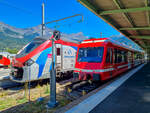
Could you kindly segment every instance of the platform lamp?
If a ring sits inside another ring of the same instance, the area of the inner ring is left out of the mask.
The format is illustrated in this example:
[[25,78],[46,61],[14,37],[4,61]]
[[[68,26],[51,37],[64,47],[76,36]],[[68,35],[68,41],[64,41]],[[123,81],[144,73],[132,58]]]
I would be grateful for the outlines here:
[[53,35],[51,39],[49,40],[52,40],[52,69],[50,73],[50,99],[48,103],[47,104],[47,108],[53,108],[57,106],[58,104],[58,102],[56,100],[56,73],[55,58],[55,45],[54,41],[61,39],[60,38],[60,32],[55,30],[53,33]]

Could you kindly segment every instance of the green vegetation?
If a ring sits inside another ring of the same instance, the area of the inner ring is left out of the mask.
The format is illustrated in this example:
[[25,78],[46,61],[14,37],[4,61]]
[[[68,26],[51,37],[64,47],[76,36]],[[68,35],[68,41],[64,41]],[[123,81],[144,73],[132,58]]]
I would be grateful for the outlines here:
[[50,93],[50,91],[49,84],[47,84],[45,88],[45,92],[43,93],[48,94]]
[[6,50],[4,51],[11,53],[11,54],[15,54],[19,51],[15,48],[11,49],[10,48],[6,48]]
[[[25,90],[21,90],[14,94],[9,94],[9,92],[8,91],[4,91],[0,92],[0,112],[2,111],[4,113],[46,113],[48,110],[48,113],[53,113],[58,109],[70,103],[70,100],[67,99],[65,95],[63,95],[63,93],[59,91],[57,91],[57,101],[59,101],[59,105],[56,108],[50,109],[47,110],[46,107],[45,107],[49,100],[49,93],[50,91],[49,84],[41,86],[39,84],[37,87],[30,90],[31,94],[30,92],[30,103],[29,100],[28,89],[26,89],[27,87],[27,83],[25,86]],[[42,97],[45,99],[42,101],[38,101],[36,100],[40,97]]]

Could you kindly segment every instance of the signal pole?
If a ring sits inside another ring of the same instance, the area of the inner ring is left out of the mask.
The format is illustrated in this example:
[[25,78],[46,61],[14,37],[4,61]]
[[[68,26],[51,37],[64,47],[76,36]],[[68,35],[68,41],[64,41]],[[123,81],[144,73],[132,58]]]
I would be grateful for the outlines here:
[[56,73],[55,58],[55,44],[54,43],[55,39],[53,37],[52,40],[52,70],[50,72],[50,99],[47,105],[47,108],[53,108],[57,106],[58,104],[58,102],[56,100]]

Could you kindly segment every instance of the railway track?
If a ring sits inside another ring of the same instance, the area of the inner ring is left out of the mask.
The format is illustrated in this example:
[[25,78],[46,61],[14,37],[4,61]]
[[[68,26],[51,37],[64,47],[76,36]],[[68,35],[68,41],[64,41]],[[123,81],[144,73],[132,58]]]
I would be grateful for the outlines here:
[[78,81],[74,82],[71,84],[65,86],[66,91],[65,94],[68,98],[68,99],[72,100],[72,101],[77,99],[80,98],[80,97],[85,95],[89,93],[98,88],[102,89],[103,88],[105,87],[114,81],[120,78],[120,77],[126,75],[124,74],[128,72],[128,71],[126,72],[121,74],[108,80],[102,82],[98,82],[84,81]]
[[76,81],[78,82],[74,82],[71,84],[66,86],[66,94],[68,98],[68,99],[73,100],[75,100],[82,96],[83,96],[99,87],[99,86],[103,85],[101,83],[88,81]]
[[[4,89],[2,90],[12,89],[13,88],[14,89],[18,87],[24,86],[24,83],[18,83],[14,82],[14,84],[4,86],[0,88],[0,90]],[[38,84],[43,85],[49,83],[49,79],[44,79],[46,80],[41,80],[30,82],[32,88],[33,87],[34,87],[38,85]],[[56,78],[56,82],[60,84],[64,84],[73,80],[72,79],[71,77],[65,77],[63,78]],[[4,76],[4,74],[7,75],[5,73],[7,72],[1,72],[0,75]],[[9,77],[8,79],[7,77],[7,81],[9,79],[11,81]],[[5,76],[4,79],[3,81],[5,81]]]
[[[66,95],[68,99],[71,100],[75,100],[82,96],[83,96],[99,87],[103,84],[105,83],[92,82],[88,81],[80,81],[76,79],[76,80],[72,78],[71,78],[67,80],[63,80],[56,83],[57,89],[60,89],[64,90],[65,97]],[[8,94],[11,94],[9,95],[14,94],[19,92],[17,91],[24,90],[25,90],[25,84],[21,84],[17,86],[9,86],[2,89],[0,89],[1,90],[8,90]],[[31,83],[30,86],[28,85],[28,89],[30,87],[30,89],[36,88],[35,87],[39,84],[35,82],[36,83]],[[49,80],[44,81],[39,83],[40,85],[44,85],[48,83],[49,85]]]
[[[48,84],[49,84],[49,80],[47,79],[48,80],[37,81],[31,82],[29,87],[29,85],[28,83],[26,87],[25,84],[25,83],[14,85],[7,85],[3,87],[0,87],[0,91],[7,91],[7,94],[10,95],[15,94],[22,90],[25,90],[25,87],[32,89],[36,87],[37,85],[41,85],[42,86]],[[58,85],[62,87],[57,87],[63,89],[66,85],[71,84],[73,80],[73,78],[68,79],[58,80],[60,81],[55,84],[60,84]]]
[[[76,79],[76,80],[73,78],[60,80],[56,82],[57,89],[61,89],[65,95],[63,96],[68,96],[66,97],[70,100],[75,100],[82,96],[83,96],[94,90],[99,87],[102,87],[107,84],[117,79],[119,76],[112,79],[101,83],[97,82],[84,81],[80,81]],[[20,90],[24,90],[25,88],[25,84],[19,84],[21,85],[13,86],[8,86],[2,89],[0,89],[0,91],[3,90],[9,90],[10,92],[10,94],[12,94],[16,93]],[[35,82],[31,82],[30,86],[28,84],[28,88],[30,87],[30,89],[35,88],[38,84],[43,85],[47,84],[48,83],[49,85],[49,80],[42,80],[44,81]]]

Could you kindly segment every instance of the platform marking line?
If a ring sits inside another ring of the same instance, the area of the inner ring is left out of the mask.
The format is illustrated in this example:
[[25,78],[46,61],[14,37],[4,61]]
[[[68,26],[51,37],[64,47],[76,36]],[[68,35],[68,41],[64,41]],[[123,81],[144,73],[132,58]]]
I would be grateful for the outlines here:
[[91,111],[93,109],[106,98],[120,86],[122,85],[120,84],[122,84],[135,73],[142,68],[145,64],[142,64],[142,65],[132,70],[126,74],[124,75],[120,78],[104,88],[96,93],[96,94],[93,95],[84,100],[80,103],[67,111],[64,113],[87,113]]

